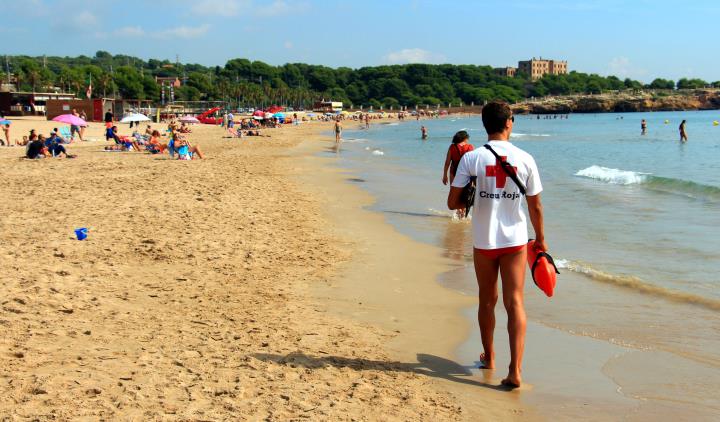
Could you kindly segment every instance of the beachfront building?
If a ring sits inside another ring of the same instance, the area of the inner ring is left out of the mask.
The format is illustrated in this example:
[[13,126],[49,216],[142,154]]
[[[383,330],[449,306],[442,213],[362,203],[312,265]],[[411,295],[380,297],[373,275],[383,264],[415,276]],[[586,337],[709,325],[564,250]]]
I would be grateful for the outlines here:
[[508,66],[508,67],[495,68],[494,70],[497,75],[508,77],[512,77],[516,76],[517,68]]
[[177,77],[161,77],[157,76],[156,75],[155,80],[158,85],[165,86],[171,86],[175,88],[179,88],[182,84],[179,78]]
[[517,71],[525,73],[529,75],[533,81],[541,78],[547,74],[551,74],[555,75],[568,73],[567,61],[549,60],[540,58],[538,59],[534,58],[524,61],[519,61]]
[[317,112],[328,112],[333,113],[338,112],[343,110],[343,103],[334,101],[323,101],[325,100],[314,103],[313,110]]

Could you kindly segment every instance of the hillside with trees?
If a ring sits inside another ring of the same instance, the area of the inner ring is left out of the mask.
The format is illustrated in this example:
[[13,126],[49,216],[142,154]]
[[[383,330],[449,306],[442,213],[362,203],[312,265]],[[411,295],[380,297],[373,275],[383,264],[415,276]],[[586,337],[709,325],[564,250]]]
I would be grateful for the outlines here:
[[[178,77],[183,84],[173,92],[177,101],[224,101],[231,107],[257,106],[273,103],[298,107],[307,107],[320,98],[330,99],[348,104],[389,108],[402,106],[482,103],[488,100],[498,98],[514,103],[527,98],[575,94],[598,94],[610,91],[638,90],[643,88],[660,90],[691,89],[711,86],[720,87],[720,81],[711,84],[699,79],[681,79],[676,82],[659,78],[646,85],[634,80],[574,72],[564,75],[548,75],[536,81],[521,73],[512,78],[497,75],[490,66],[444,64],[440,65],[416,64],[364,67],[357,69],[293,63],[276,66],[240,58],[230,60],[223,66],[208,67],[203,65],[152,59],[146,61],[135,57],[99,51],[92,57],[44,57],[8,56],[9,70],[15,76],[19,91],[45,91],[59,89],[84,98],[88,83],[92,81],[94,97],[115,97],[161,101],[161,89],[155,77]],[[3,81],[9,77],[3,72]]]

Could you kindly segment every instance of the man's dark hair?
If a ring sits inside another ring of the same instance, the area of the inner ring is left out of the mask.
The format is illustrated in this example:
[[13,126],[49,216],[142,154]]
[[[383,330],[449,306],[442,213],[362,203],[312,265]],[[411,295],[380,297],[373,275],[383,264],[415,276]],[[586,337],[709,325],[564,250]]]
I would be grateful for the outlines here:
[[469,139],[469,135],[466,131],[462,130],[456,133],[453,137],[452,142],[454,144],[458,144],[468,139]]
[[493,134],[501,132],[504,130],[507,120],[512,117],[512,112],[507,103],[500,101],[492,101],[484,106],[482,109],[482,118],[483,124],[488,134]]

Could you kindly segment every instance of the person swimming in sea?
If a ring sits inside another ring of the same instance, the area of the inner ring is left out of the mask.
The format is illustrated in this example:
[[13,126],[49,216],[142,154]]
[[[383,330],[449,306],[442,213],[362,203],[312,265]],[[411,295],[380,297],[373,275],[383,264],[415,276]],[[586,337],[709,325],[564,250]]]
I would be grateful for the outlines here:
[[645,119],[642,119],[641,124],[641,134],[644,135],[646,134],[647,130],[647,123]]
[[424,140],[428,138],[428,133],[427,129],[424,125],[422,126],[421,127],[421,138]]

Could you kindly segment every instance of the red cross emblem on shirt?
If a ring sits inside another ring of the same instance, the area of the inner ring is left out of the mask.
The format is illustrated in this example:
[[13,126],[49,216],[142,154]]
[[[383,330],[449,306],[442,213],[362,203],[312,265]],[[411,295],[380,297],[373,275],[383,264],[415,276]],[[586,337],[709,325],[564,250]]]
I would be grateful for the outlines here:
[[[496,164],[493,166],[486,166],[486,177],[496,177],[496,188],[504,188],[506,183],[507,175],[502,167],[501,161],[496,159]],[[507,161],[507,156],[499,156],[503,163]],[[516,172],[518,167],[512,167]]]

